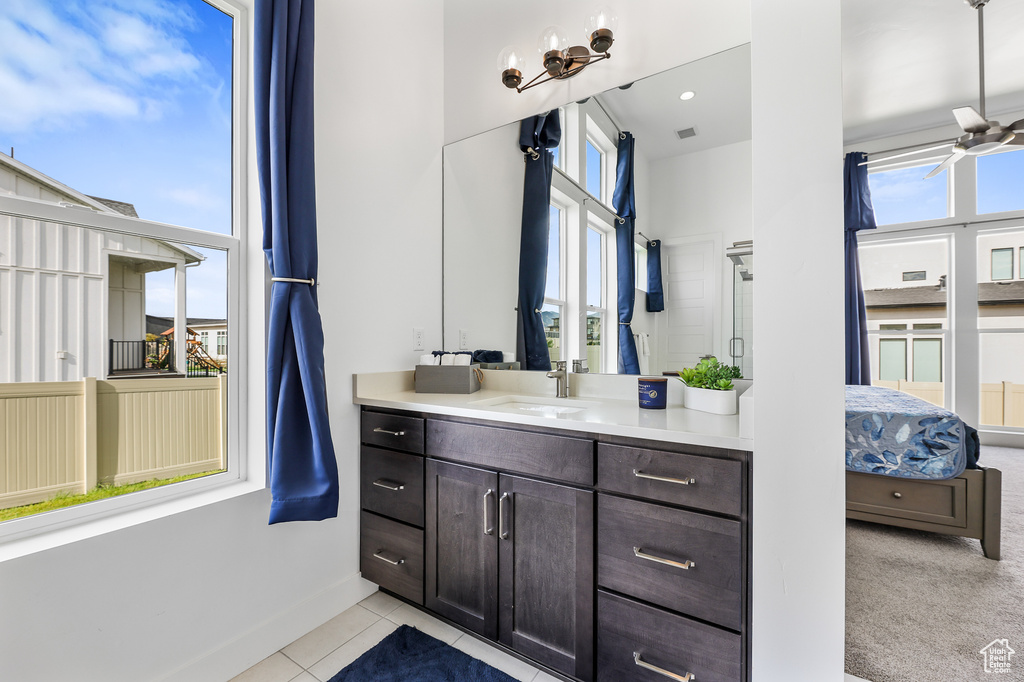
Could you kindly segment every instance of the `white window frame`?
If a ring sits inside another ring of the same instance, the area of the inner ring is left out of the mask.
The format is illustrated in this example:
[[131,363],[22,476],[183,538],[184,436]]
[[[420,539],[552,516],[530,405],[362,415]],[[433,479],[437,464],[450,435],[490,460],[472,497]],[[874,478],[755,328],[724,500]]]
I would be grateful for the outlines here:
[[[0,212],[20,218],[139,236],[225,251],[228,277],[227,304],[228,328],[228,351],[234,370],[228,374],[227,472],[0,523],[0,562],[214,503],[266,488],[265,445],[262,436],[263,392],[249,390],[250,383],[258,387],[263,375],[258,363],[249,364],[250,357],[260,357],[265,352],[264,329],[267,289],[264,256],[260,247],[259,201],[254,161],[250,156],[250,136],[254,110],[249,88],[252,68],[252,0],[206,0],[210,5],[232,17],[232,232],[226,235],[108,213],[99,213],[18,196],[0,195]],[[254,281],[263,280],[263,287],[248,287],[249,273],[255,273]]]
[[569,219],[570,203],[553,190],[550,205],[559,210],[559,286],[560,298],[548,297],[546,289],[543,304],[559,308],[559,360],[566,361],[567,347],[566,339],[568,312],[567,299],[568,281],[567,272],[568,262],[567,251],[568,239],[567,235]]
[[[988,442],[1024,448],[1024,428],[1018,427],[984,425],[980,423],[980,334],[1012,332],[1018,333],[1022,330],[978,330],[977,283],[978,236],[985,232],[1024,229],[1024,210],[977,214],[977,172],[976,157],[966,156],[957,162],[949,171],[949,218],[883,225],[874,230],[858,232],[858,241],[862,244],[893,239],[944,236],[950,238],[950,253],[948,325],[945,335],[943,366],[947,408],[957,412],[966,423],[976,426]],[[886,169],[899,165],[918,166],[923,162],[919,160],[906,164],[890,164]],[[886,146],[899,147],[899,141]],[[885,142],[875,144],[880,150]]]
[[[591,372],[605,372],[615,364],[615,357],[609,355],[608,348],[610,340],[609,327],[610,323],[609,306],[615,286],[610,280],[609,271],[610,251],[615,242],[613,228],[601,222],[594,214],[588,212],[586,232],[584,234],[585,241],[592,230],[600,235],[600,247],[603,256],[599,259],[601,270],[600,305],[592,305],[586,302],[587,283],[585,280],[583,292],[585,305],[583,313],[583,328],[582,337],[584,358],[590,357],[587,342],[587,318],[590,313],[598,313],[600,318],[601,340],[600,362],[598,367],[589,367]],[[589,269],[589,258],[584,253],[585,267]],[[589,241],[586,246],[589,250]]]

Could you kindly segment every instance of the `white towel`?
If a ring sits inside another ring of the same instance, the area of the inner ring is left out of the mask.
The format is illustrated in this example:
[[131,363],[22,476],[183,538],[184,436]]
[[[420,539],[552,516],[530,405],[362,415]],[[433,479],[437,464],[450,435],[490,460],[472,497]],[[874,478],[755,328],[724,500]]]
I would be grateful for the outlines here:
[[451,366],[455,365],[455,355],[448,353],[449,354],[442,355],[440,364],[443,366]]
[[516,358],[515,352],[511,352],[503,351],[503,362],[509,363],[511,362],[515,362]]
[[447,357],[454,357],[454,364],[457,366],[470,366],[472,358],[471,355],[465,354],[456,354],[451,356],[444,356]]
[[425,354],[420,356],[418,364],[421,365],[438,365],[438,358],[431,354]]

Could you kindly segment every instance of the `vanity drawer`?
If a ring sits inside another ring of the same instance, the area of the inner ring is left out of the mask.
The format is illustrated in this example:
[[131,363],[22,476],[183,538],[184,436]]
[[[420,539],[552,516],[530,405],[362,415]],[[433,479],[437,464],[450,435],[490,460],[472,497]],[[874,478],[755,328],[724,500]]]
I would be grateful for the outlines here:
[[422,528],[424,517],[424,459],[420,456],[389,451],[367,446],[361,446],[361,507]]
[[602,489],[735,516],[741,516],[743,495],[742,462],[695,455],[626,447],[601,443],[598,447],[598,487]]
[[428,455],[505,472],[523,474],[584,486],[592,486],[594,482],[593,441],[586,439],[429,419],[426,428],[426,451]]
[[917,480],[854,472],[846,472],[847,511],[889,516],[964,528],[967,524],[967,481],[961,477],[944,480]]
[[423,604],[424,584],[423,531],[362,510],[360,528],[360,569],[363,577],[418,604]]
[[361,441],[366,444],[372,445],[419,454],[424,454],[424,419],[416,417],[364,411],[361,420]]
[[742,623],[743,567],[741,522],[603,494],[599,494],[597,531],[598,585],[738,631]]
[[[667,679],[692,679],[698,682],[742,682],[744,673],[741,635],[691,620],[599,590],[598,595],[597,676],[599,682],[620,682],[624,680],[647,682],[663,682]],[[665,671],[671,675],[647,668],[643,664]]]

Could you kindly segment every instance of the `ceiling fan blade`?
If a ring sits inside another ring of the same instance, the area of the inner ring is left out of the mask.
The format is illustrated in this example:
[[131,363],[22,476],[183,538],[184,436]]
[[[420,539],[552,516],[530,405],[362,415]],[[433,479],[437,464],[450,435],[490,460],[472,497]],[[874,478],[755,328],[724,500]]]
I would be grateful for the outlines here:
[[1015,135],[1014,139],[1008,142],[1004,143],[1003,147],[1004,146],[1015,145],[1020,146],[1024,146],[1024,132]]
[[973,107],[968,106],[953,109],[952,112],[958,123],[963,130],[968,133],[979,133],[986,132],[990,127],[988,121],[983,118]]
[[951,143],[944,143],[944,144],[936,146],[924,148],[884,157],[884,158],[871,159],[857,164],[860,166],[875,164],[895,159],[941,149],[948,149]]
[[1015,132],[1024,133],[1024,119],[1021,119],[1008,125],[1007,128]]
[[954,152],[924,177],[924,179],[929,179],[937,175],[954,164],[957,161],[965,155],[963,152]]

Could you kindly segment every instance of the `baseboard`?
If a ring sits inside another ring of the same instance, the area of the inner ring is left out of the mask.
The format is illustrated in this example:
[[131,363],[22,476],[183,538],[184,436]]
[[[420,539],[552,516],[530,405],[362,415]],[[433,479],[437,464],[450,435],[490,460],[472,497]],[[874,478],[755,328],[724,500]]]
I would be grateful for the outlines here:
[[250,629],[160,678],[160,682],[224,682],[244,671],[368,596],[377,590],[377,586],[361,578],[359,573],[355,573],[321,592]]

